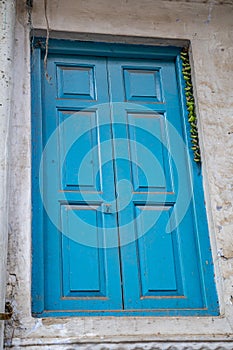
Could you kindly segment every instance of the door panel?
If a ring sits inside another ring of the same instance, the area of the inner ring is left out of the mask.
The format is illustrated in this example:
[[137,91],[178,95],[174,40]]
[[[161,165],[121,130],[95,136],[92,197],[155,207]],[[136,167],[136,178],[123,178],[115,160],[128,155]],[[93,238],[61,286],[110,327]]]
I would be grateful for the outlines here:
[[125,95],[125,100],[133,102],[133,101],[156,102],[161,102],[162,98],[161,87],[160,71],[159,68],[155,68],[154,66],[150,67],[140,67],[133,66],[129,67],[123,67],[123,76]]
[[[60,166],[62,173],[62,184],[61,188],[64,190],[78,190],[101,191],[100,184],[102,180],[100,177],[100,172],[96,179],[96,175],[100,166],[100,162],[98,150],[98,131],[96,127],[98,122],[96,113],[83,111],[78,113],[73,117],[74,121],[71,129],[66,127],[65,120],[73,115],[74,113],[67,111],[59,111],[59,120],[60,130],[59,134],[60,160]],[[80,123],[87,132],[85,132],[77,139],[77,135],[79,132],[79,127]],[[72,144],[70,140],[75,140]]]
[[[138,236],[140,237],[137,242],[137,252],[140,269],[141,283],[141,297],[146,297],[148,296],[168,294],[167,292],[170,291],[170,293],[177,292],[176,272],[175,263],[179,263],[178,256],[175,262],[175,253],[177,256],[173,242],[173,238],[174,234],[166,234],[166,225],[169,220],[169,211],[174,208],[166,206],[165,207],[153,206],[145,205],[147,206],[136,206],[136,210],[140,211],[144,211],[144,215],[137,222],[137,226],[136,228]],[[155,211],[157,216],[156,226],[145,234],[144,234],[146,225],[145,221],[152,215],[151,211]]]
[[135,192],[144,192],[142,191],[151,192],[158,191],[166,192],[171,191],[171,170],[169,166],[169,158],[167,150],[165,146],[166,145],[165,128],[165,117],[161,114],[152,113],[146,112],[148,113],[128,113],[127,116],[128,138],[129,142],[131,167],[133,167],[132,172],[133,180],[133,187]]
[[64,64],[60,65],[57,65],[57,80],[58,98],[72,98],[86,100],[96,100],[96,95],[95,72],[95,65],[81,64]]
[[[63,272],[63,296],[90,296],[106,296],[106,270],[107,262],[104,254],[102,237],[98,228],[102,226],[100,222],[101,220],[102,213],[98,211],[98,207],[83,205],[62,205],[62,232],[66,232],[67,236],[62,235],[62,250]],[[73,214],[78,215],[82,221],[90,222],[88,235],[92,235],[92,242],[93,246],[84,245],[78,242],[84,242],[86,237],[80,238],[80,235],[85,235],[85,232],[80,232],[78,228]]]

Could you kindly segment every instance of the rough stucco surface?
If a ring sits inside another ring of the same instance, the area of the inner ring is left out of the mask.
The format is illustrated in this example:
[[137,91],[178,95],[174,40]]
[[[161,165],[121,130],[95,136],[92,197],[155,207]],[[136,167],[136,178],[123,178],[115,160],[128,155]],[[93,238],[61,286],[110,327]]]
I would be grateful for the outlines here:
[[[196,2],[145,1],[125,0],[118,1],[98,0],[49,0],[48,5],[48,16],[50,29],[61,32],[80,33],[104,34],[145,37],[165,39],[186,39],[191,40],[193,77],[198,108],[199,127],[203,162],[204,186],[209,227],[221,313],[220,317],[146,318],[99,318],[50,319],[42,320],[33,319],[30,315],[30,284],[31,239],[30,222],[31,218],[30,199],[30,58],[27,18],[22,1],[18,1],[17,27],[15,46],[14,93],[13,116],[10,127],[11,133],[10,217],[8,273],[8,298],[13,304],[15,311],[13,320],[6,325],[6,347],[10,346],[14,349],[88,349],[105,350],[110,349],[133,350],[146,349],[150,350],[203,349],[233,349],[233,238],[232,182],[233,166],[232,150],[233,146],[233,95],[232,91],[233,71],[233,4],[221,4],[214,1],[203,4]],[[45,29],[45,21],[43,1],[37,0],[34,4],[32,24],[35,28]]]
[[[1,41],[0,50],[0,196],[1,200],[0,207],[0,311],[1,313],[5,311],[5,295],[6,275],[7,253],[8,223],[8,163],[8,145],[9,125],[9,121],[11,113],[11,104],[12,82],[13,82],[12,75],[12,65],[14,42],[14,29],[15,7],[14,1],[7,1],[9,2],[1,1],[0,4],[0,43]],[[3,343],[3,322],[0,320],[0,349],[2,349]]]

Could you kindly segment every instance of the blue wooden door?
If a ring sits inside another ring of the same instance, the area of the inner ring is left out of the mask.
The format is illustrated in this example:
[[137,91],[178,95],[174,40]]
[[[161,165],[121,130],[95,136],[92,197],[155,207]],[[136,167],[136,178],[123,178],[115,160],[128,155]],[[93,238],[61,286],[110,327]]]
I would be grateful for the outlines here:
[[[34,108],[33,131],[33,153],[35,163],[33,193],[33,235],[34,239],[33,256],[33,311],[35,315],[192,315],[217,314],[216,299],[201,185],[201,181],[189,161],[183,116],[177,64],[174,57],[156,60],[149,49],[147,59],[132,58],[135,54],[121,47],[119,58],[112,47],[99,51],[99,57],[88,47],[77,56],[71,49],[68,55],[57,54],[57,48],[48,55],[48,79],[42,69],[43,55],[36,49],[33,63],[42,74],[41,90],[37,85],[38,72],[34,73],[32,83],[35,88],[35,99],[39,98],[43,103]],[[41,163],[38,154],[38,140],[41,140]],[[128,58],[122,58],[125,50]],[[89,56],[83,55],[87,51]]]
[[[183,135],[179,98],[177,86],[175,64],[171,62],[135,60],[120,60],[110,59],[109,64],[109,71],[111,86],[111,98],[113,102],[126,101],[121,106],[116,103],[113,111],[114,125],[114,139],[116,155],[116,180],[119,185],[118,192],[118,207],[123,209],[118,212],[120,232],[122,268],[124,307],[130,310],[147,310],[203,308],[202,288],[198,262],[198,254],[195,239],[195,223],[191,205],[186,212],[183,206],[185,199],[191,195],[190,181],[188,169],[187,155],[182,141]],[[181,214],[182,219],[178,226],[173,222],[180,219]],[[123,197],[128,196],[128,201]]]
[[[44,136],[43,173],[43,199],[46,212],[44,218],[43,229],[45,233],[44,245],[45,275],[44,287],[45,291],[45,310],[74,310],[113,310],[122,308],[121,286],[119,265],[118,236],[116,218],[116,211],[113,203],[111,207],[112,215],[108,214],[108,205],[115,196],[115,190],[111,141],[111,128],[109,108],[100,111],[98,105],[108,102],[108,93],[106,59],[85,58],[49,56],[48,63],[48,71],[52,82],[44,81],[44,109],[43,130]],[[101,148],[108,141],[108,147]],[[110,244],[112,248],[106,249]]]

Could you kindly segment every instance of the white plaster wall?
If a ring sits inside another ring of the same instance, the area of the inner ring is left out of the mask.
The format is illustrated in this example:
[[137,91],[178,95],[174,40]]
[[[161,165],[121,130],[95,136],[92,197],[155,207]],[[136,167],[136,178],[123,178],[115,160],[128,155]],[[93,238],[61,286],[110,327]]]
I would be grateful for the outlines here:
[[[162,39],[187,39],[191,41],[193,73],[198,110],[200,137],[202,151],[206,204],[221,312],[220,317],[145,318],[141,317],[113,318],[109,317],[52,319],[35,320],[30,315],[30,264],[31,254],[30,249],[31,239],[30,222],[31,218],[30,197],[30,72],[29,27],[23,1],[18,1],[15,52],[13,117],[11,121],[11,154],[9,272],[8,297],[13,303],[15,310],[14,320],[9,323],[6,330],[6,345],[18,350],[25,347],[31,349],[160,349],[233,349],[233,212],[232,208],[233,196],[233,161],[232,157],[233,139],[233,1],[209,1],[206,5],[199,1],[121,0],[116,1],[104,0],[49,0],[48,5],[48,16],[50,29],[59,32],[58,36],[63,37],[67,31],[69,37],[78,37],[77,33],[123,35],[127,43],[127,36],[141,36]],[[32,27],[45,30],[44,1],[34,0]]]
[[[9,126],[9,122],[11,114],[11,98],[13,81],[12,76],[12,65],[13,59],[14,37],[15,10],[14,1],[0,1],[0,43],[1,41],[0,50],[0,313],[5,313],[5,296],[7,255],[8,233],[8,146]],[[3,346],[3,321],[0,321],[0,350]]]

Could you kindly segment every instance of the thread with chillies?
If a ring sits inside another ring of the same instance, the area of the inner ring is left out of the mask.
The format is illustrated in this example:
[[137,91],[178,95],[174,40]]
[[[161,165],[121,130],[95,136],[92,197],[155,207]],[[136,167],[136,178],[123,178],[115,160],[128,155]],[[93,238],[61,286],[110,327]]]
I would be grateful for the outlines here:
[[193,158],[195,162],[200,163],[201,163],[201,157],[199,143],[197,125],[197,119],[195,109],[195,102],[193,94],[193,88],[191,76],[191,68],[189,60],[188,49],[184,48],[181,52],[180,56],[182,61],[182,69],[183,77],[185,81],[185,89],[186,103],[188,114],[188,121],[190,125],[190,136],[192,145],[191,149],[193,150],[194,158]]

